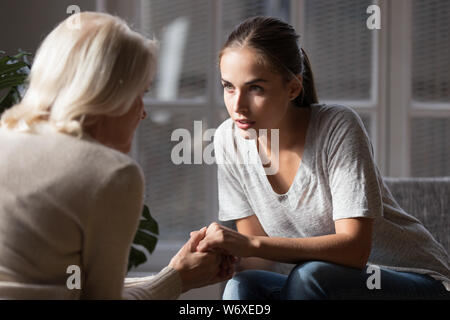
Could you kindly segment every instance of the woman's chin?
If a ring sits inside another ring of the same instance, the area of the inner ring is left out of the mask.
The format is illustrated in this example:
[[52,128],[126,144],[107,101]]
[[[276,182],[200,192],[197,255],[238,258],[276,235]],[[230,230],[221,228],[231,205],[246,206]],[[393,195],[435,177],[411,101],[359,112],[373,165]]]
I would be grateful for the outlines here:
[[257,132],[255,129],[251,128],[249,129],[245,129],[247,130],[242,129],[238,129],[239,133],[241,137],[247,140],[253,140],[257,139]]

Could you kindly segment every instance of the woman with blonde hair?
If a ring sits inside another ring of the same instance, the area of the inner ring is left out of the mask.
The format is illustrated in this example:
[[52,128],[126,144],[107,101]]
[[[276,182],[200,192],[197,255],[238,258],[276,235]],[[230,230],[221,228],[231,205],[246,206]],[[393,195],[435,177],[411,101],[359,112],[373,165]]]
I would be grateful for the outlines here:
[[[130,150],[134,133],[140,121],[146,117],[142,99],[155,74],[157,46],[154,42],[131,30],[122,19],[101,13],[85,12],[64,20],[48,35],[38,50],[31,72],[27,91],[22,101],[2,115],[0,130],[1,161],[0,172],[0,298],[13,299],[171,299],[190,289],[230,278],[230,270],[220,254],[195,252],[195,248],[206,232],[206,228],[192,233],[191,238],[165,268],[155,276],[140,279],[124,286],[129,250],[136,231],[143,205],[144,183],[142,171],[137,163],[126,155]],[[66,284],[69,275],[66,271],[77,265],[81,272],[81,287],[70,290]],[[75,18],[81,23],[78,28],[71,21]]]

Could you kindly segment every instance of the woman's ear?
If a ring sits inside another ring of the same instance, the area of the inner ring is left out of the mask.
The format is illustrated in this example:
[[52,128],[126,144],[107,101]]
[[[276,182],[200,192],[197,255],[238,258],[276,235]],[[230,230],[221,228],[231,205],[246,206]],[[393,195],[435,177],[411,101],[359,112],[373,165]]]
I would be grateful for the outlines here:
[[293,100],[298,97],[301,93],[303,89],[303,79],[301,75],[299,74],[298,74],[290,80],[289,87],[290,100]]

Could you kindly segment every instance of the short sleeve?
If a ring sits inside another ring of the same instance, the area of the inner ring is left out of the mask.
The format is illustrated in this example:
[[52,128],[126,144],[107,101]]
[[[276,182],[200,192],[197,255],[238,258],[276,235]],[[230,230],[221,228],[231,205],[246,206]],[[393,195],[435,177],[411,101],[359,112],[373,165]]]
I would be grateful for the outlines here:
[[350,109],[342,109],[336,116],[330,128],[330,136],[326,148],[328,163],[329,184],[332,198],[333,216],[333,220],[337,220],[345,218],[364,217],[373,218],[382,215],[382,201],[379,174],[373,156],[373,149],[363,124],[356,112]]
[[254,213],[244,191],[245,186],[242,184],[244,183],[242,175],[239,171],[238,164],[229,160],[230,154],[226,151],[230,148],[225,148],[226,145],[230,146],[230,141],[226,142],[226,138],[232,138],[230,137],[225,137],[227,130],[223,130],[219,127],[214,138],[214,149],[218,171],[217,170],[218,186],[219,216],[219,220],[224,221],[240,219],[253,215]]

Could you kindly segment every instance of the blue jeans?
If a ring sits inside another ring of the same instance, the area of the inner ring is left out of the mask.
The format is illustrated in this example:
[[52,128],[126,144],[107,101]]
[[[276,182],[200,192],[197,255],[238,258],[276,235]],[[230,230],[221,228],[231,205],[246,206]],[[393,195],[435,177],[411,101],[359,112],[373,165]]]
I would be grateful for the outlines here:
[[446,291],[441,281],[434,279],[430,276],[406,272],[399,272],[381,268],[376,271],[367,267],[362,270],[321,261],[311,261],[295,266],[288,276],[272,272],[259,270],[246,270],[235,275],[227,284],[223,296],[223,300],[307,300],[330,299],[450,299],[450,292]]

